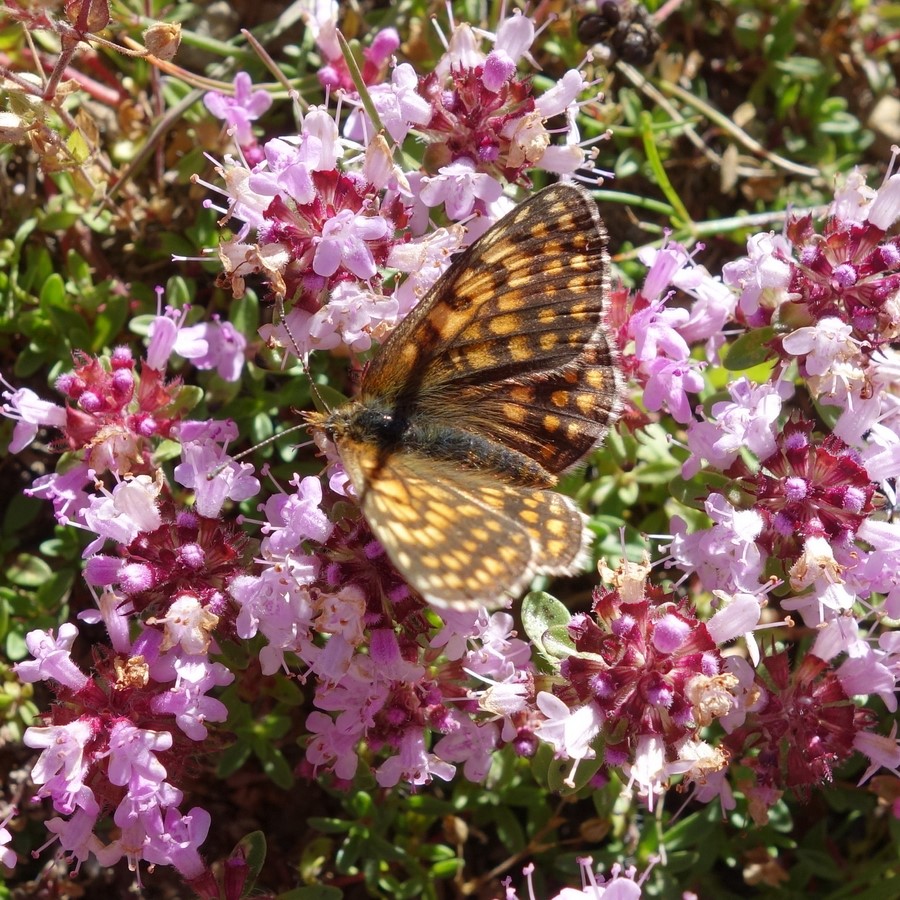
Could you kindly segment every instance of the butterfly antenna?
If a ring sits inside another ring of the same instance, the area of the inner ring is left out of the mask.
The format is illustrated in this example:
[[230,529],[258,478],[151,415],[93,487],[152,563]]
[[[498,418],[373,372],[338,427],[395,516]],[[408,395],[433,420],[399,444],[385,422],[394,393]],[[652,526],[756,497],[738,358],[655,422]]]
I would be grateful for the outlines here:
[[277,300],[277,312],[280,318],[283,329],[291,344],[294,353],[307,377],[314,400],[317,406],[327,412],[332,412],[331,408],[319,390],[313,378],[308,362],[308,354],[301,350],[299,343],[291,331],[283,305],[283,298],[279,296]]
[[[294,352],[309,381],[311,391],[321,408],[330,411],[328,404],[317,388],[308,365],[307,355],[303,353],[289,326],[283,304],[283,297],[278,297],[276,303],[276,311]],[[277,440],[296,431],[307,428],[305,421],[270,436],[247,449],[231,457],[229,462],[223,463],[207,474],[207,480],[212,480],[222,472],[230,462],[237,462],[254,452],[271,444]],[[298,445],[298,449],[313,445],[314,441],[308,441]]]
[[[294,432],[308,427],[305,422],[291,427],[277,433],[230,457],[227,461],[222,463],[206,475],[207,481],[211,481],[217,477],[230,464],[241,460],[252,453],[273,443],[281,438]],[[310,440],[297,445],[297,449],[301,449],[313,445],[314,441]]]

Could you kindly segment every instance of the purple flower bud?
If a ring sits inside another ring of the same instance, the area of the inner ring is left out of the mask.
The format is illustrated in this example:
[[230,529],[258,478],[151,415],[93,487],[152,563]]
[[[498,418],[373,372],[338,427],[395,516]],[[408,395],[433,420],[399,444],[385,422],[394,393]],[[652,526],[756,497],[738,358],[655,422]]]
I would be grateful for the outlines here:
[[111,365],[114,371],[126,369],[130,370],[134,368],[134,361],[131,349],[126,346],[119,346],[114,349],[111,358]]
[[92,391],[85,390],[79,397],[79,405],[85,412],[92,413],[100,411],[104,406],[102,399],[96,393]]
[[850,288],[857,283],[858,279],[856,268],[847,262],[834,268],[832,275],[832,284],[835,290],[842,290]]
[[374,38],[369,48],[365,51],[365,55],[368,61],[374,64],[380,65],[384,62],[397,50],[400,45],[400,38],[398,32],[393,28],[387,28],[378,32]]
[[136,594],[151,589],[154,585],[156,580],[152,568],[144,563],[129,563],[122,567],[119,578],[120,587],[127,594]]
[[633,630],[636,624],[634,617],[627,613],[622,615],[611,624],[611,630],[616,636],[625,637]]
[[325,567],[324,574],[324,580],[326,585],[331,588],[337,587],[341,581],[341,567],[339,563],[331,562]]
[[784,443],[785,451],[789,453],[805,451],[809,446],[809,439],[807,433],[796,430],[785,434]]
[[71,399],[77,399],[80,394],[85,390],[85,383],[73,373],[65,373],[56,379],[55,386],[58,391]]
[[777,533],[783,537],[788,537],[792,535],[795,528],[795,524],[793,518],[783,511],[779,511],[775,516],[773,520],[772,527]]
[[482,82],[485,88],[492,93],[497,93],[515,72],[516,64],[505,52],[495,50],[490,53],[485,61],[482,76]]
[[855,513],[861,512],[865,505],[868,499],[866,492],[856,486],[848,485],[844,490],[841,505],[843,509]]
[[785,495],[789,502],[800,502],[808,496],[809,487],[807,480],[803,478],[795,476],[786,478],[784,484]]
[[206,555],[202,547],[196,543],[188,543],[179,548],[176,555],[179,562],[186,567],[193,570],[198,570],[202,568],[206,559]]
[[667,614],[656,621],[652,636],[652,643],[657,650],[662,653],[671,653],[679,649],[690,634],[691,626],[672,614]]
[[881,259],[882,265],[887,269],[891,269],[900,266],[900,247],[893,243],[887,243],[879,246],[877,251]]
[[672,686],[661,680],[657,683],[646,688],[646,697],[649,704],[654,707],[667,709],[671,706],[674,699],[674,692]]
[[130,369],[119,369],[114,372],[111,380],[112,392],[114,396],[119,403],[127,402],[131,398],[134,388],[134,379]]
[[378,541],[372,540],[365,545],[364,552],[367,559],[372,560],[376,559],[384,555],[384,549]]
[[615,684],[607,672],[599,672],[591,676],[588,683],[594,694],[599,700],[605,700],[615,695]]

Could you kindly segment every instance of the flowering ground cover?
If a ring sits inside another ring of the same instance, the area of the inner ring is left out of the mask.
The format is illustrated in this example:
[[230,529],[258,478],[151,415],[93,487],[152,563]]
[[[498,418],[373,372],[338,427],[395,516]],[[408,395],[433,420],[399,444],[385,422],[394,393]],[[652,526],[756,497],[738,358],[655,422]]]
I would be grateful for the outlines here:
[[22,3],[0,13],[0,339],[5,451],[0,632],[3,642],[1,896],[387,898],[888,897],[899,874],[900,783],[896,688],[900,665],[900,527],[896,515],[900,451],[900,20],[891,4],[631,3],[270,4]]

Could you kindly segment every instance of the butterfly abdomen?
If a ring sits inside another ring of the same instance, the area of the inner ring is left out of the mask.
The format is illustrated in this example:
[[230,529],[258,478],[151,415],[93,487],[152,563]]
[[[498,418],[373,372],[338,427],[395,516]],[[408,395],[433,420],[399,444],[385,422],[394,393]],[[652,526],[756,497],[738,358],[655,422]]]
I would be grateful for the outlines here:
[[475,432],[459,429],[443,424],[437,426],[432,423],[421,425],[413,421],[408,427],[404,440],[404,449],[471,469],[487,471],[505,481],[525,487],[549,487],[555,484],[557,479],[533,459],[513,449],[506,447]]

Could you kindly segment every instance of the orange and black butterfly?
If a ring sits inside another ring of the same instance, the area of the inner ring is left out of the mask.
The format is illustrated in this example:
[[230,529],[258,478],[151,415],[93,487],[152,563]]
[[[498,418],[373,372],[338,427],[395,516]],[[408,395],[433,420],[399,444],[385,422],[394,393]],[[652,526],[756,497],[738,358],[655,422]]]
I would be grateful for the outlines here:
[[333,412],[308,414],[310,425],[333,440],[370,527],[401,574],[428,602],[440,607],[495,605],[504,593],[520,593],[537,573],[571,574],[585,563],[588,538],[584,516],[572,499],[553,491],[559,476],[599,444],[621,408],[622,378],[604,320],[610,281],[606,231],[590,194],[577,186],[561,184],[543,190],[505,216],[456,258],[423,300],[395,330],[363,374],[358,397]]

